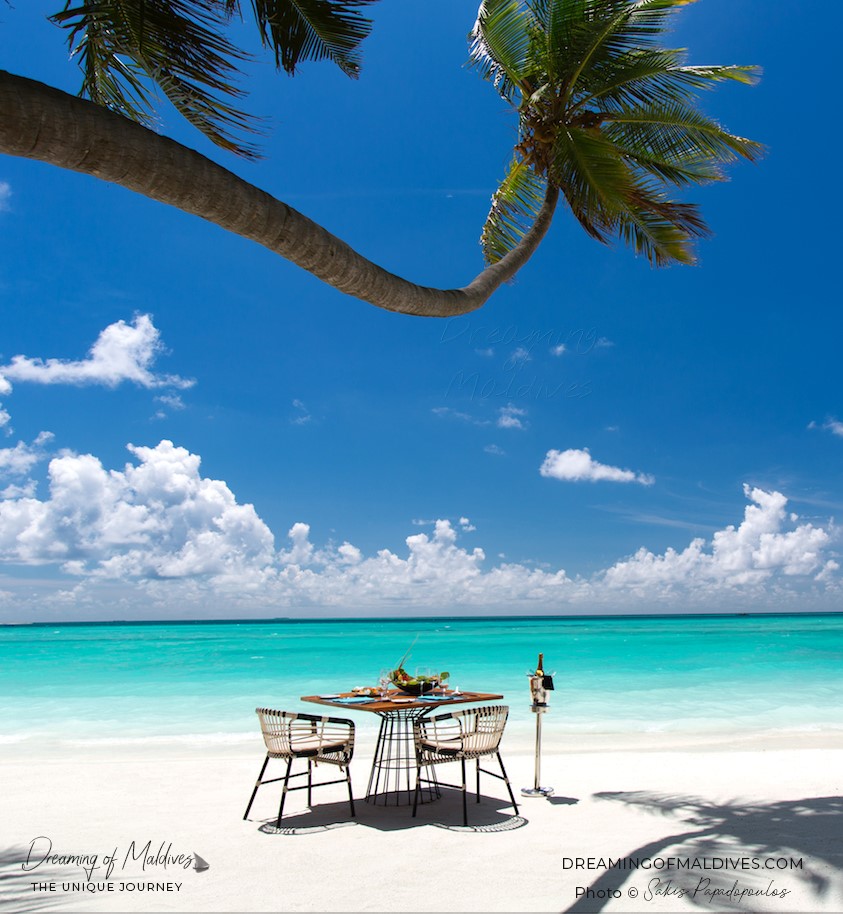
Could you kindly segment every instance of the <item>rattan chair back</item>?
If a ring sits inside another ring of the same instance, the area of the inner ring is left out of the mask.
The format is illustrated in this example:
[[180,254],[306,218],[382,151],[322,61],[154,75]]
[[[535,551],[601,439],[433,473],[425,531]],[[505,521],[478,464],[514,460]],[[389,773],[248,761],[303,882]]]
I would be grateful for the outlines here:
[[[350,773],[350,765],[354,752],[355,726],[352,720],[290,712],[258,707],[257,713],[266,750],[266,756],[243,818],[247,818],[258,790],[262,785],[276,781],[283,781],[283,789],[276,823],[279,829],[288,790],[308,789],[307,802],[311,805],[313,788],[344,782],[347,786],[351,815],[355,815]],[[312,769],[319,764],[330,764],[345,770],[345,778],[313,784]],[[268,779],[262,778],[271,759],[279,759],[287,762],[285,776]],[[296,774],[290,774],[294,760],[306,760],[307,770]],[[302,786],[289,787],[289,780],[306,774],[307,782]]]
[[[415,817],[421,783],[458,787],[462,790],[463,822],[467,826],[466,785],[466,761],[475,760],[477,770],[477,802],[480,802],[480,772],[484,773],[505,781],[514,811],[518,812],[517,804],[500,754],[500,744],[508,717],[509,707],[502,705],[464,709],[431,717],[422,717],[414,722],[414,737],[417,765],[416,788],[413,811]],[[458,785],[446,785],[436,777],[432,779],[422,777],[422,770],[435,771],[434,766],[455,761],[461,762],[462,782]],[[500,767],[501,775],[480,767],[480,759],[487,756],[495,756]]]

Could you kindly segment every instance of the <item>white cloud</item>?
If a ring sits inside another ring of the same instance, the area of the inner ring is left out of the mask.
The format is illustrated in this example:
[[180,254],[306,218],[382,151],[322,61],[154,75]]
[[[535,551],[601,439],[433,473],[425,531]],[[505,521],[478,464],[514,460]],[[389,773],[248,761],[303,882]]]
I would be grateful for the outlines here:
[[0,499],[13,499],[34,497],[37,487],[35,481],[30,479],[21,485],[13,484],[7,486],[0,491]]
[[495,444],[491,444],[484,446],[484,452],[490,454],[498,456],[504,456],[506,452],[502,448]]
[[31,444],[20,441],[14,448],[0,448],[0,475],[22,476],[27,474],[46,455],[43,446],[53,439],[53,435],[49,432],[41,432]]
[[527,411],[521,408],[515,407],[512,403],[500,408],[496,425],[500,428],[525,429],[525,424],[521,419],[527,416]]
[[182,398],[179,394],[165,394],[154,397],[155,401],[161,403],[162,405],[174,410],[180,411],[185,409],[185,404]]
[[436,407],[431,410],[433,414],[441,418],[453,418],[479,426],[485,426],[491,424],[490,420],[480,419],[467,413],[447,407]]
[[154,397],[154,401],[161,404],[161,408],[156,411],[152,418],[158,420],[164,419],[168,417],[167,409],[178,411],[184,410],[186,407],[184,402],[179,394],[165,394]]
[[823,429],[829,431],[836,436],[843,437],[843,422],[834,418],[829,418],[822,426]]
[[121,320],[106,327],[92,346],[86,359],[78,360],[32,358],[17,354],[8,365],[0,366],[0,393],[10,391],[9,381],[45,384],[67,384],[76,385],[99,384],[114,387],[126,380],[146,388],[172,387],[185,388],[192,386],[196,382],[173,375],[157,375],[151,370],[156,358],[163,349],[159,332],[148,315],[139,315],[131,325]]
[[789,578],[826,574],[836,569],[836,562],[824,556],[830,542],[829,532],[806,522],[786,530],[787,524],[797,524],[798,516],[785,513],[786,497],[779,492],[769,492],[744,485],[745,495],[754,503],[746,507],[743,523],[736,527],[731,525],[715,533],[709,545],[701,538],[694,539],[682,552],[670,549],[658,556],[642,548],[629,559],[617,563],[605,572],[604,581],[608,587],[641,591],[673,591],[678,588],[693,590],[698,595],[715,590],[759,586],[774,576]]
[[503,363],[504,370],[510,370],[524,364],[532,359],[529,349],[523,346],[517,347]]
[[567,350],[567,346],[564,344],[559,344],[553,347],[552,347],[550,351],[552,355],[558,357],[564,354]]
[[[801,600],[806,588],[833,596],[840,588],[839,568],[831,553],[832,529],[813,525],[786,511],[787,499],[780,493],[745,487],[749,501],[742,522],[716,531],[708,541],[699,537],[684,548],[659,554],[643,549],[586,579],[528,561],[488,563],[484,549],[462,547],[458,536],[475,530],[468,516],[432,521],[433,531],[407,535],[403,549],[383,548],[367,555],[350,542],[315,546],[308,523],[292,524],[284,548],[276,551],[272,533],[251,505],[240,504],[225,482],[201,476],[199,457],[163,439],[156,447],[128,446],[134,460],[119,470],[109,470],[93,455],[62,454],[49,463],[49,494],[40,500],[32,483],[6,487],[0,501],[0,560],[15,564],[57,566],[77,581],[73,588],[62,584],[49,599],[55,610],[76,617],[118,612],[115,607],[126,607],[126,618],[141,611],[200,616],[209,612],[278,615],[279,608],[288,607],[296,613],[323,608],[346,613],[412,611],[536,611],[650,608],[664,598],[672,606],[721,608],[745,597],[767,609],[773,599]],[[32,608],[43,614],[46,597],[41,593]]]
[[524,430],[528,425],[522,420],[528,415],[528,411],[510,404],[498,408],[497,417],[494,421],[487,419],[482,419],[467,413],[448,407],[436,407],[432,409],[433,414],[441,418],[453,418],[481,427],[493,424],[499,428]]
[[292,424],[301,425],[310,423],[312,420],[312,416],[304,403],[298,399],[294,399],[291,404],[298,413],[290,420]]
[[245,573],[251,578],[274,561],[272,534],[259,518],[251,505],[239,505],[224,482],[204,478],[199,475],[200,458],[164,439],[155,448],[128,446],[139,463],[126,465],[122,471],[107,471],[93,455],[67,455],[54,458],[49,465],[49,499],[42,501],[29,496],[0,502],[0,557],[8,561],[34,564],[60,563],[66,572],[109,578],[182,578],[199,575],[213,578]]
[[570,449],[563,451],[549,450],[539,472],[543,476],[568,481],[609,481],[625,483],[636,483],[644,485],[652,485],[655,481],[653,476],[603,464],[593,459],[588,448],[582,449]]
[[0,212],[8,211],[10,209],[9,202],[12,192],[11,187],[8,182],[0,181]]
[[0,404],[0,428],[5,428],[7,434],[10,434],[11,432],[9,425],[11,418],[10,414]]

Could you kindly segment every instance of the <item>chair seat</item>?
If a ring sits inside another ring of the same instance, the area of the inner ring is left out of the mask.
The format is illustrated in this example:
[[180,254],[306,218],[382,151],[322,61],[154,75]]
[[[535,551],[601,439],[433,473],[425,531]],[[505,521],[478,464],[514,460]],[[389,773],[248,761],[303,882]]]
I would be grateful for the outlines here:
[[287,758],[291,755],[295,757],[305,758],[323,755],[346,752],[349,748],[347,742],[325,742],[316,737],[311,738],[296,739],[292,744],[289,751],[269,751],[270,756],[277,758]]
[[477,753],[486,753],[490,751],[494,752],[496,745],[494,740],[490,739],[489,734],[483,733],[466,733],[462,737],[448,738],[437,740],[421,740],[421,748],[425,751],[446,756],[458,756],[463,754],[470,757]]

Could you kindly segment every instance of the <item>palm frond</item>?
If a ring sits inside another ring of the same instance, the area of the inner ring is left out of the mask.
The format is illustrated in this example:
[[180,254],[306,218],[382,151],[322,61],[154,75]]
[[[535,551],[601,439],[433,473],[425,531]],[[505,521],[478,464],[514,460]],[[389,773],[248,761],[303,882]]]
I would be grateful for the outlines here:
[[618,214],[623,210],[635,188],[633,173],[613,145],[598,131],[567,127],[559,131],[554,144],[553,155],[548,177],[561,191],[576,217],[589,235],[606,244],[614,231]]
[[648,148],[673,161],[708,162],[715,167],[732,162],[741,157],[754,162],[764,154],[763,144],[730,133],[705,114],[687,105],[669,103],[651,105],[645,108],[635,108],[613,114],[604,127],[605,134],[625,149]]
[[529,83],[530,40],[536,26],[532,12],[522,4],[521,0],[482,0],[474,26],[469,36],[470,40],[469,63],[477,69],[483,77],[493,83],[503,98],[517,106],[517,95],[528,96],[536,88]]
[[144,75],[158,85],[177,110],[217,145],[247,157],[256,155],[254,147],[238,140],[237,133],[257,133],[257,121],[225,99],[240,99],[244,94],[235,84],[239,63],[249,57],[225,38],[219,30],[225,19],[223,0],[85,0],[53,16],[52,20],[68,30],[68,40],[73,53],[79,55],[85,73],[82,94],[135,120],[148,120],[151,115],[150,99],[143,85]]
[[710,231],[695,205],[672,202],[648,195],[646,191],[635,195],[629,200],[630,204],[618,218],[617,235],[638,254],[646,256],[652,266],[665,266],[675,263],[691,265],[697,262],[692,245],[694,239],[708,236]]
[[547,69],[560,84],[571,83],[574,71],[593,49],[606,22],[622,14],[629,5],[629,0],[529,0],[542,24]]
[[152,105],[139,71],[131,62],[127,62],[111,52],[107,36],[98,34],[104,27],[98,18],[93,17],[88,21],[86,30],[74,50],[83,73],[83,82],[80,95],[102,106],[119,112],[130,119],[145,125],[150,123]]
[[713,88],[716,83],[729,80],[751,85],[758,81],[761,68],[749,66],[684,66],[684,52],[678,49],[632,49],[605,62],[591,70],[581,78],[576,99],[570,108],[572,112],[587,105],[598,105],[609,110],[634,104],[645,105],[670,101],[681,102],[693,100],[699,91]]
[[705,184],[725,180],[725,173],[705,156],[695,157],[691,155],[677,156],[666,154],[647,143],[630,143],[625,145],[606,130],[606,135],[610,137],[615,143],[619,153],[636,172],[652,177],[664,183],[679,187]]
[[[250,0],[264,46],[271,47],[274,52],[277,66],[292,75],[301,61],[327,59],[338,65],[343,72],[352,77],[359,76],[361,61],[359,46],[371,31],[371,20],[363,16],[361,10],[378,0]],[[230,12],[240,12],[241,0],[225,0]]]
[[523,162],[513,157],[505,178],[493,196],[491,207],[482,231],[480,242],[486,262],[490,264],[497,262],[513,249],[533,224],[543,203],[546,189],[546,180]]
[[699,88],[711,88],[714,83],[727,80],[735,81],[745,85],[755,86],[759,81],[763,71],[761,67],[736,65],[704,66],[683,66],[682,70],[685,77],[690,79],[694,78],[700,81],[694,84]]
[[596,130],[570,129],[560,134],[555,147],[551,177],[559,186],[576,218],[591,236],[605,244],[616,238],[626,243],[656,266],[678,263],[694,263],[693,240],[708,234],[709,230],[695,205],[670,201],[663,192],[664,179],[653,169],[643,169],[638,162],[624,157],[607,136]]
[[[559,19],[563,33],[558,44],[559,53],[567,53],[570,62],[565,77],[568,92],[572,95],[579,91],[582,76],[600,68],[604,61],[609,61],[632,50],[642,50],[654,45],[665,31],[676,8],[686,5],[694,0],[598,0],[580,0],[573,5],[580,15],[580,22]],[[565,34],[576,36],[575,44],[565,45]],[[567,7],[567,0],[552,0]],[[556,40],[552,39],[554,48],[558,48]]]

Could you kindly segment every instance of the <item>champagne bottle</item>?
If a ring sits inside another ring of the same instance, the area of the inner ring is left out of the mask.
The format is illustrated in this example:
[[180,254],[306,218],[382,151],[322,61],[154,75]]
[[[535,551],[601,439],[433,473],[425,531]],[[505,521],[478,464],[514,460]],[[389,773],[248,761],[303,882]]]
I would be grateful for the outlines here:
[[535,675],[538,676],[544,676],[543,669],[543,653],[539,653],[538,658],[538,663]]

